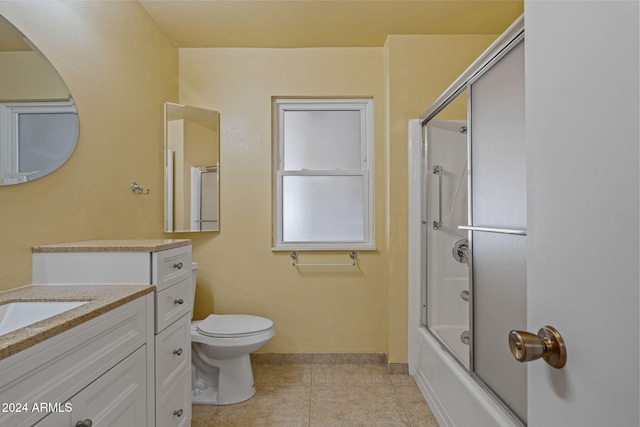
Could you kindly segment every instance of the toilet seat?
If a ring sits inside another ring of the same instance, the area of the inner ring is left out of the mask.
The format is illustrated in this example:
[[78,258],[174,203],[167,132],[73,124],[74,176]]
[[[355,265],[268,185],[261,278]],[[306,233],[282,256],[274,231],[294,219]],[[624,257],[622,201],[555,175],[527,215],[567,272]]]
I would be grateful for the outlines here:
[[211,314],[205,319],[197,324],[196,328],[199,333],[207,337],[222,338],[237,338],[246,337],[262,333],[273,328],[273,321],[259,316],[237,314],[221,315]]

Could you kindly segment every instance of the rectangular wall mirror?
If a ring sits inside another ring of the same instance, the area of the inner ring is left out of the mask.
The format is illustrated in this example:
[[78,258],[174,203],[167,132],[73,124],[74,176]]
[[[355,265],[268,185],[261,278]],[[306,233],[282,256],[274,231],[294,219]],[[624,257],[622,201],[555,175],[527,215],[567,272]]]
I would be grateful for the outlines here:
[[165,232],[192,232],[219,231],[219,112],[211,110],[166,102],[164,111],[165,115]]

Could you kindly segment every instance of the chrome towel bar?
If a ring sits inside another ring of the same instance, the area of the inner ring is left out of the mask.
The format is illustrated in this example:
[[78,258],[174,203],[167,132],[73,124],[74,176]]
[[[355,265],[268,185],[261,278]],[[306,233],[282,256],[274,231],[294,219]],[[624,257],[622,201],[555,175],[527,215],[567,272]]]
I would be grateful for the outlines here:
[[354,261],[352,263],[338,264],[331,263],[327,264],[306,264],[296,263],[298,257],[298,253],[294,251],[290,255],[293,261],[292,266],[295,267],[351,267],[356,266],[356,262],[357,254],[354,250],[349,253],[349,257]]
[[459,231],[460,230],[474,231],[481,232],[498,233],[503,234],[520,235],[527,236],[527,230],[515,229],[491,228],[487,227],[465,226],[458,226]]

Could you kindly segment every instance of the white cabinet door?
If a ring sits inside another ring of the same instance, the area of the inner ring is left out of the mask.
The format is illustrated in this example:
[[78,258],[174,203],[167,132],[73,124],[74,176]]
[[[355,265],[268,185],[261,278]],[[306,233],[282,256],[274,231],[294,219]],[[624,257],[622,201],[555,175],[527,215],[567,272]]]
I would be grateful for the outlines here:
[[111,426],[146,426],[146,351],[144,345],[99,378],[71,399],[72,407],[72,427],[78,422],[87,419],[92,421],[92,427]]
[[34,423],[34,427],[67,427],[71,426],[71,413],[58,412],[60,413],[52,413],[47,416],[43,419],[35,424]]

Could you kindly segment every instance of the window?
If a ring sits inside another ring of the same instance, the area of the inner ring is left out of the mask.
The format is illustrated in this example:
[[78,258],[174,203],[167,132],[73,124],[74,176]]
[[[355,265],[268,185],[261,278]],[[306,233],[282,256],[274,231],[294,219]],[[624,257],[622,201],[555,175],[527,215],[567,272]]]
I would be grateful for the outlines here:
[[285,99],[274,99],[274,176],[275,184],[274,207],[274,250],[304,250],[375,249],[373,226],[373,101],[369,99]]

